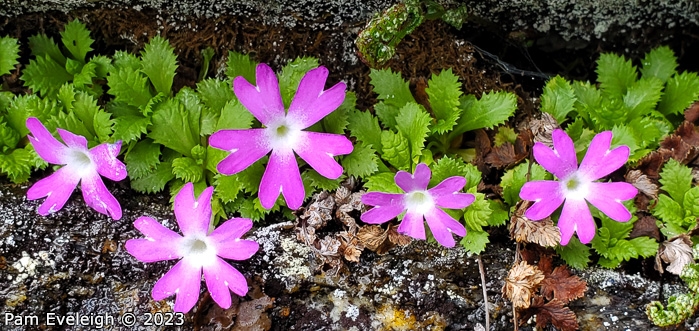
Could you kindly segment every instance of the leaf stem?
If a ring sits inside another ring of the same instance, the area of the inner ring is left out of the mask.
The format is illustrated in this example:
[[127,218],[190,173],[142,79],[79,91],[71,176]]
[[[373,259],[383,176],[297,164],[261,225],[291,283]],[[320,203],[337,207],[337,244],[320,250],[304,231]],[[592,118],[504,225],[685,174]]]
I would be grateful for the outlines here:
[[489,307],[486,284],[484,268],[482,260],[480,253],[477,258],[481,280],[483,295],[485,315],[486,330],[490,330],[490,324]]

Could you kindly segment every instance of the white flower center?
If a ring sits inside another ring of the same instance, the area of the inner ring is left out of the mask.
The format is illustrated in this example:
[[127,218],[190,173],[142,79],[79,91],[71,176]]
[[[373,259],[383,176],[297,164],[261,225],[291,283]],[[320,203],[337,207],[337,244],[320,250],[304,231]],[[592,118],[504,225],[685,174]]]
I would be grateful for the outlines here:
[[583,200],[589,193],[589,187],[590,181],[583,177],[578,172],[574,172],[568,177],[564,179],[560,182],[561,188],[565,195],[567,199],[579,200]]
[[272,149],[292,149],[296,146],[301,130],[298,126],[288,120],[288,118],[284,117],[268,126],[266,132],[268,138]]
[[413,191],[406,194],[405,200],[406,206],[408,210],[416,212],[423,215],[429,211],[434,207],[434,200],[430,194],[426,191]]
[[213,264],[218,256],[215,248],[207,237],[184,237],[178,248],[180,255],[195,263],[200,266],[205,266]]
[[87,150],[74,149],[70,149],[68,153],[67,160],[67,166],[71,167],[75,173],[82,175],[81,176],[94,171],[95,165]]

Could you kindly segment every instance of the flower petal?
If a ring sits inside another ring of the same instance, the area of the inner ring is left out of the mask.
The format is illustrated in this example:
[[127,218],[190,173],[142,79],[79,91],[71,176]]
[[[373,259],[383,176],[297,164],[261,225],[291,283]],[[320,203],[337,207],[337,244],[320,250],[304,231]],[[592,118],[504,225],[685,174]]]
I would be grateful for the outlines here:
[[177,252],[177,247],[175,243],[160,240],[138,239],[130,239],[125,242],[125,247],[129,254],[130,254],[140,261],[146,263],[177,259],[182,257]]
[[146,239],[152,239],[157,241],[161,241],[174,243],[182,239],[182,236],[164,226],[159,222],[152,218],[147,216],[142,216],[137,219],[134,223],[134,227],[146,236]]
[[610,151],[609,149],[611,144],[612,136],[612,131],[605,131],[596,135],[592,140],[584,158],[581,162],[579,172],[590,180],[595,180],[608,175],[623,166],[628,160],[630,151],[628,146],[620,146]]
[[229,220],[224,222],[214,229],[214,231],[208,236],[213,240],[217,242],[229,240],[239,239],[252,228],[253,223],[251,219],[245,218],[233,218]]
[[114,144],[103,143],[90,149],[89,153],[93,161],[97,166],[97,170],[99,174],[113,181],[119,181],[125,179],[127,175],[127,170],[125,165],[121,161],[117,159],[121,146],[121,141],[119,141]]
[[338,83],[329,89],[323,91],[328,74],[328,69],[322,66],[307,72],[301,80],[296,93],[289,107],[288,116],[300,124],[301,128],[306,128],[311,126],[338,108],[344,102],[346,86],[343,82]]
[[179,262],[154,284],[152,292],[153,299],[157,301],[162,300],[172,295],[176,295],[174,311],[185,313],[192,309],[198,300],[199,296],[201,281],[201,267],[184,259]]
[[625,222],[630,220],[632,216],[629,210],[620,202],[634,198],[637,195],[638,191],[633,185],[625,182],[616,182],[608,183],[592,182],[589,187],[589,193],[586,199],[594,206],[612,219],[619,222]]
[[65,158],[68,151],[67,147],[56,139],[37,118],[31,117],[26,120],[26,126],[31,134],[27,136],[38,155],[47,162],[53,164],[66,164]]
[[27,196],[27,200],[34,200],[46,197],[48,198],[42,203],[38,209],[40,215],[45,216],[61,209],[65,204],[69,198],[80,180],[80,176],[74,173],[67,167],[62,167],[49,176],[38,181],[28,189]]
[[430,180],[431,176],[431,171],[427,165],[423,163],[419,163],[416,167],[414,174],[411,174],[405,171],[399,171],[395,176],[395,181],[398,186],[406,192],[409,192],[417,190],[426,190]]
[[446,179],[434,187],[428,190],[428,191],[435,201],[435,204],[441,207],[451,209],[464,209],[475,201],[475,196],[472,194],[458,192],[466,185],[466,178],[458,176],[454,176]]
[[567,245],[574,232],[577,232],[578,236],[582,244],[587,244],[593,239],[596,232],[596,227],[588,206],[586,201],[582,200],[576,200],[568,199],[564,204],[557,226],[559,227],[561,234],[561,245]]
[[425,218],[429,226],[431,231],[437,242],[446,247],[455,247],[455,242],[452,233],[456,234],[462,237],[466,235],[466,230],[463,224],[459,222],[442,210],[438,208],[433,208],[432,210],[425,214]]
[[174,209],[176,218],[181,231],[186,236],[207,236],[212,214],[211,205],[211,197],[213,193],[213,187],[207,187],[196,200],[194,196],[194,185],[190,182],[185,184],[175,197],[174,202]]
[[273,150],[260,184],[259,197],[261,204],[264,208],[269,209],[273,207],[280,193],[284,196],[287,206],[294,211],[302,205],[305,195],[305,191],[297,163],[293,151],[289,150]]
[[533,154],[536,160],[540,165],[560,179],[565,178],[570,174],[577,170],[577,160],[574,145],[571,139],[563,130],[558,129],[553,132],[552,136],[555,150],[552,150],[547,146],[540,142],[535,143],[533,147]]
[[562,204],[565,199],[565,197],[560,190],[560,183],[555,181],[533,181],[525,183],[520,191],[519,197],[524,200],[535,201],[535,203],[525,212],[525,216],[534,221],[543,219],[549,216]]
[[87,145],[87,140],[84,136],[77,135],[69,131],[59,128],[58,127],[57,131],[66,145],[70,148],[78,149],[80,150],[87,151],[88,143]]
[[207,287],[213,300],[223,309],[228,309],[231,305],[231,297],[229,289],[240,296],[245,296],[248,290],[247,282],[244,276],[236,269],[226,262],[219,258],[216,258],[216,262],[212,265],[204,267],[203,271]]
[[285,111],[280,92],[277,78],[273,70],[267,64],[261,63],[256,67],[256,80],[257,86],[250,84],[244,77],[240,76],[236,77],[233,82],[233,89],[239,101],[262,123],[267,125],[276,119],[285,116]]
[[241,240],[240,237],[252,228],[252,220],[245,218],[234,218],[220,225],[211,233],[209,237],[215,246],[219,256],[230,259],[237,260],[244,260],[248,259],[256,253],[259,249],[259,243],[249,240]]
[[272,150],[266,138],[264,129],[249,129],[247,130],[220,130],[211,135],[209,139],[210,146],[231,152],[231,153],[217,165],[217,170],[223,174],[228,175],[235,174],[242,171],[263,157]]
[[343,135],[302,131],[300,132],[299,143],[293,150],[315,170],[321,175],[327,178],[336,179],[342,175],[343,169],[333,157],[337,155],[345,155],[351,153],[353,149],[352,142]]
[[411,237],[417,239],[425,240],[426,238],[424,220],[423,215],[416,213],[409,213],[411,212],[405,214],[397,230],[397,232]]
[[102,179],[97,172],[83,175],[81,183],[82,194],[86,204],[98,212],[109,216],[115,220],[120,220],[122,216],[122,210],[119,203],[116,199],[106,187]]
[[397,194],[378,192],[369,192],[362,195],[361,200],[363,204],[373,206],[379,206],[398,205],[402,208],[404,208],[404,198],[405,194]]

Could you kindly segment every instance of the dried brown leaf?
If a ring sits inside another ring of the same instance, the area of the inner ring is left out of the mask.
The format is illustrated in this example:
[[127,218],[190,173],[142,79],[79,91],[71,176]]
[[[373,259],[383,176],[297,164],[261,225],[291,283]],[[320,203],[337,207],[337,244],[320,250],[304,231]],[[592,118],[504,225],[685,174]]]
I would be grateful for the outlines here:
[[548,113],[542,112],[539,118],[532,119],[529,126],[533,135],[533,142],[540,142],[544,144],[550,148],[553,148],[552,136],[552,132],[559,126],[557,122],[553,116]]
[[388,233],[388,238],[391,243],[401,246],[406,246],[412,242],[412,238],[406,235],[401,234],[397,232],[397,227],[399,226],[391,225],[393,226],[389,226]]
[[339,236],[341,243],[339,251],[344,258],[349,261],[354,262],[359,262],[359,258],[364,247],[359,241],[359,240],[355,235],[351,233],[346,231],[342,231]]
[[361,227],[357,234],[357,236],[363,245],[370,250],[375,251],[386,240],[387,236],[386,232],[378,225],[370,225]]
[[518,242],[531,243],[535,243],[545,247],[555,247],[560,241],[560,230],[554,224],[550,217],[539,221],[531,221],[523,215],[532,204],[532,201],[525,201],[523,200],[517,203],[515,212],[512,217],[510,224],[510,234],[513,239]]
[[[685,265],[694,261],[694,259],[691,244],[691,239],[686,235],[684,234],[671,240],[663,242],[657,255],[663,261],[670,264],[666,269],[667,271],[676,275],[680,275]],[[662,266],[658,269],[662,274]],[[656,264],[656,270],[659,265]]]
[[528,308],[530,305],[532,296],[538,285],[544,278],[543,273],[535,266],[530,265],[524,261],[520,261],[511,268],[509,272],[502,290],[503,296],[512,302],[514,307],[519,308]]
[[340,257],[338,252],[340,245],[341,247],[341,242],[335,238],[328,235],[324,239],[320,240],[318,249],[318,253],[324,256],[331,257]]
[[500,146],[492,148],[491,152],[487,154],[485,158],[485,162],[494,167],[500,169],[505,168],[517,162],[517,155],[515,154],[515,150],[514,145],[508,142],[506,142]]
[[657,198],[658,194],[658,186],[654,183],[644,174],[639,170],[632,170],[627,173],[625,177],[626,181],[630,183],[640,191],[646,195],[653,198]]
[[684,115],[686,121],[692,123],[696,123],[699,119],[699,101],[695,102],[689,107],[685,110]]
[[542,296],[548,300],[557,300],[565,304],[570,301],[583,297],[587,288],[586,282],[577,276],[570,273],[570,272],[565,265],[554,268],[552,273],[545,275],[545,279],[541,283],[541,290]]
[[629,234],[629,238],[632,239],[637,237],[646,236],[654,238],[658,241],[661,241],[659,229],[657,225],[656,220],[653,216],[647,215],[643,215],[634,223],[632,232]]
[[549,324],[562,331],[575,331],[579,329],[579,325],[575,313],[573,312],[560,301],[555,299],[545,303],[543,298],[538,296],[533,299],[531,307],[524,312],[523,312],[521,320],[525,321],[529,319],[530,316],[536,315],[536,323],[537,327],[542,328]]

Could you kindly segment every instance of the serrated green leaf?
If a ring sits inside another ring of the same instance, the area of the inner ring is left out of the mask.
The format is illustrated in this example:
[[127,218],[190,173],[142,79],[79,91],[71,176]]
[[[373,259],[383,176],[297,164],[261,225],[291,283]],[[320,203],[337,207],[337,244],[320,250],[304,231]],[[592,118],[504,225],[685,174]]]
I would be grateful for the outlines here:
[[578,160],[581,160],[584,156],[587,149],[592,139],[596,133],[593,131],[585,127],[584,121],[579,116],[574,122],[567,126],[565,130],[574,142],[576,155]]
[[391,131],[382,131],[381,135],[382,147],[383,147],[381,155],[382,158],[387,161],[396,168],[400,170],[404,170],[408,171],[411,170],[412,164],[410,153],[410,143],[403,135],[395,133]]
[[250,58],[248,54],[244,55],[233,51],[229,51],[228,55],[227,64],[227,69],[226,74],[231,82],[238,76],[242,76],[249,82],[254,85],[256,84],[256,69],[257,63]]
[[47,56],[52,59],[62,67],[64,67],[66,63],[66,57],[62,53],[57,44],[52,39],[48,37],[44,34],[39,34],[28,38],[29,42],[29,46],[31,50],[33,56],[37,58]]
[[26,121],[28,117],[36,117],[44,123],[61,112],[61,108],[55,100],[47,98],[44,99],[40,98],[36,95],[25,95],[15,97],[7,111],[5,118],[9,126],[19,133],[23,137],[30,133],[26,126]]
[[14,183],[25,183],[29,178],[33,163],[33,158],[31,154],[28,150],[19,148],[20,149],[15,149],[9,154],[0,154],[0,173],[5,175]]
[[126,155],[124,159],[130,179],[138,179],[156,170],[157,166],[160,164],[160,145],[155,143],[149,139],[144,139],[137,142],[134,146]]
[[147,133],[147,129],[151,123],[151,119],[138,115],[126,115],[114,119],[114,127],[113,125],[114,132],[112,138],[115,140],[121,140],[124,145],[140,138],[142,133]]
[[[604,214],[595,209],[593,212],[597,217],[601,219],[602,228],[606,228],[609,232],[609,236],[610,240],[613,239],[622,240],[627,238],[633,229],[633,224],[638,220],[636,216],[633,216],[632,219],[626,222],[619,222],[615,221],[610,218],[605,214]],[[624,202],[625,205],[629,204],[628,202]]]
[[347,92],[344,100],[340,107],[322,119],[323,132],[329,133],[340,134],[344,134],[348,124],[348,120],[349,112],[354,110],[356,102],[356,97],[354,92]]
[[8,125],[4,120],[2,116],[0,116],[0,153],[10,149],[14,149],[17,145],[20,139],[20,134],[10,127]]
[[575,95],[576,100],[574,107],[580,117],[587,120],[591,119],[589,113],[590,109],[597,109],[601,103],[602,98],[601,91],[597,87],[592,85],[588,82],[574,81],[572,85]]
[[406,193],[396,185],[394,178],[396,173],[388,172],[381,172],[368,177],[364,184],[368,192],[374,192],[397,193]]
[[371,84],[374,88],[374,92],[378,94],[377,99],[382,100],[388,105],[398,109],[402,107],[409,102],[416,102],[410,91],[408,82],[402,79],[400,72],[395,73],[388,69],[383,69],[381,70],[371,69],[370,76],[371,80]]
[[461,176],[466,178],[466,184],[463,190],[469,190],[475,187],[480,183],[482,176],[481,172],[473,165],[465,162],[460,158],[453,158],[448,156],[444,156],[431,166],[432,176],[430,180],[429,187],[434,187],[447,178],[454,176]]
[[664,83],[672,76],[676,73],[676,69],[678,65],[674,52],[668,46],[661,46],[652,50],[646,54],[642,62],[641,72],[643,77],[655,77]]
[[661,220],[665,223],[673,223],[678,225],[682,224],[685,214],[683,209],[681,205],[677,202],[665,194],[661,194],[658,198],[658,202],[651,210],[652,214],[656,217]]
[[57,94],[57,98],[60,102],[66,112],[71,112],[73,108],[73,104],[75,97],[76,92],[72,83],[66,83],[60,88]]
[[499,127],[497,132],[494,137],[494,141],[495,147],[499,147],[506,143],[510,143],[514,145],[516,141],[518,135],[512,128],[508,127]]
[[97,140],[95,136],[91,133],[82,121],[77,117],[75,113],[59,113],[58,115],[53,117],[48,120],[45,124],[48,129],[52,131],[57,128],[61,128],[71,132],[77,135],[85,137],[88,141],[89,147],[93,147],[97,144]]
[[597,62],[597,66],[596,71],[601,90],[606,94],[612,96],[619,97],[619,98],[626,94],[628,88],[633,85],[637,78],[637,70],[630,60],[626,60],[624,57],[609,53],[601,54]]
[[351,114],[348,119],[348,126],[350,133],[350,135],[354,137],[368,145],[370,145],[378,151],[382,150],[381,139],[381,129],[378,122],[378,119],[370,113],[366,111],[355,110],[351,112]]
[[342,165],[346,174],[352,176],[363,178],[377,172],[379,170],[377,161],[377,156],[373,148],[363,143],[358,143],[354,145],[353,152],[342,158]]
[[197,182],[201,180],[203,176],[204,172],[203,166],[198,164],[197,161],[192,158],[188,157],[183,157],[177,158],[172,162],[172,170],[175,177],[184,181],[185,182]]
[[489,242],[489,234],[484,231],[472,230],[467,228],[467,235],[460,240],[461,246],[465,248],[469,252],[475,254],[479,254],[485,251],[486,246]]
[[159,105],[151,117],[152,126],[148,136],[156,142],[180,153],[186,156],[191,156],[191,149],[199,143],[198,123],[200,114],[190,109],[186,109],[184,105],[176,99],[168,99]]
[[88,86],[91,86],[93,82],[92,81],[93,78],[97,77],[96,71],[96,67],[95,63],[90,62],[84,65],[83,65],[80,72],[74,75],[73,79],[73,83],[77,89],[81,89]]
[[64,26],[64,30],[60,34],[64,45],[71,54],[73,58],[83,63],[85,63],[86,54],[93,49],[91,46],[94,41],[90,36],[90,32],[83,23],[79,22],[77,19],[70,22]]
[[633,258],[635,258],[639,256],[645,258],[653,256],[658,252],[659,244],[655,239],[644,236],[642,237],[637,237],[629,240],[629,242],[633,248],[635,253],[637,256]]
[[111,114],[104,112],[106,111],[99,110],[94,114],[93,121],[93,129],[97,138],[99,142],[106,142],[111,141],[110,136],[112,135],[113,131],[114,120],[111,119]]
[[230,85],[227,81],[209,78],[197,83],[197,92],[200,96],[203,103],[215,113],[219,114],[225,105],[231,100],[235,99],[235,95]]
[[244,191],[249,194],[254,194],[258,193],[262,177],[266,169],[265,165],[269,157],[264,157],[259,161],[254,163],[250,166],[241,172],[236,175],[238,180],[241,184]]
[[88,63],[94,64],[96,78],[106,78],[108,74],[112,69],[112,59],[106,56],[102,55],[98,55],[91,58]]
[[517,107],[517,98],[512,92],[496,92],[484,93],[479,101],[471,96],[461,100],[462,113],[453,132],[450,136],[458,135],[473,130],[481,128],[491,128],[497,125],[504,123],[509,117],[513,115]]
[[673,159],[669,159],[667,163],[663,167],[662,171],[660,173],[660,177],[659,182],[662,184],[660,188],[669,194],[672,199],[679,202],[683,201],[686,192],[691,189],[692,181],[691,168],[684,165]]
[[699,218],[699,186],[694,186],[685,193],[683,201],[683,207],[688,214],[694,217]]
[[590,254],[590,248],[586,245],[582,244],[577,237],[573,236],[569,242],[566,246],[559,245],[555,248],[557,252],[566,263],[569,266],[575,269],[581,270],[586,268],[590,260],[589,258]]
[[654,77],[642,78],[629,87],[626,93],[623,97],[623,100],[629,112],[627,118],[632,119],[638,118],[646,115],[653,111],[661,96],[664,85],[662,81]]
[[508,220],[510,220],[508,208],[499,200],[494,200],[488,199],[489,206],[492,212],[490,216],[487,220],[488,226],[501,226],[506,224]]
[[613,135],[612,137],[611,148],[615,148],[619,146],[627,146],[630,151],[630,155],[629,160],[632,161],[638,160],[642,156],[637,153],[640,149],[640,142],[637,140],[635,135],[628,126],[621,124],[623,125],[615,125],[611,130]]
[[316,58],[308,57],[300,57],[295,59],[283,67],[280,75],[279,76],[279,85],[281,94],[285,107],[289,106],[294,95],[303,76],[310,70],[319,66],[318,60]]
[[641,147],[649,147],[653,149],[657,147],[662,138],[668,134],[671,128],[664,122],[650,117],[644,116],[632,120],[628,122],[627,126],[635,137],[636,143],[637,141]]
[[58,91],[62,85],[71,80],[73,76],[67,72],[63,66],[53,60],[48,56],[39,56],[35,59],[31,60],[22,72],[21,78],[29,88],[43,96],[54,96]]
[[574,110],[574,105],[576,101],[575,92],[570,82],[558,75],[546,83],[543,93],[541,96],[541,111],[549,113],[555,118],[558,123],[563,123],[566,119],[568,113]]
[[621,98],[604,98],[602,103],[596,108],[587,109],[591,122],[589,128],[593,129],[596,131],[601,131],[608,130],[620,123],[625,123],[628,119],[628,110],[623,102]]
[[112,70],[117,71],[115,70],[126,69],[130,71],[139,71],[141,67],[141,61],[137,55],[124,51],[116,51],[113,57],[113,66]]
[[81,120],[87,129],[90,130],[92,135],[95,135],[94,126],[94,118],[96,113],[100,111],[97,101],[90,96],[82,92],[80,92],[75,95],[75,99],[73,103],[73,112],[79,120]]
[[237,180],[237,176],[227,176],[219,174],[214,177],[214,183],[215,191],[223,203],[233,202],[237,198],[238,194],[242,189],[242,184]]
[[390,105],[383,101],[382,101],[374,105],[374,111],[376,115],[380,120],[384,127],[392,130],[396,130],[396,126],[397,124],[396,119],[400,110],[399,108],[394,106]]
[[318,173],[315,170],[309,169],[302,173],[302,178],[303,182],[308,182],[314,188],[318,190],[334,191],[339,187],[341,182],[346,178],[344,174],[339,179],[330,179],[323,176]]
[[114,70],[110,72],[107,78],[109,89],[107,93],[115,97],[114,102],[122,102],[137,107],[143,107],[147,105],[153,96],[150,91],[147,85],[148,81],[146,77],[138,70],[129,68],[121,68],[116,65]]
[[[526,176],[529,170],[529,162],[526,161],[507,171],[503,176],[500,184],[503,190],[502,195],[506,203],[510,206],[514,206],[520,200],[519,193],[524,184],[527,182]],[[530,181],[550,179],[552,178],[544,168],[537,164],[532,164],[531,166]]]
[[488,225],[488,220],[492,213],[489,202],[485,199],[485,195],[481,193],[476,192],[475,188],[471,188],[468,192],[474,194],[476,198],[474,202],[465,209],[463,217],[465,221],[467,228],[476,231],[481,231],[482,227]]
[[263,207],[262,206],[258,198],[247,198],[242,200],[242,202],[237,209],[240,213],[241,217],[248,218],[256,222],[263,219],[265,215],[269,214],[271,212],[280,210],[279,200],[272,209],[268,210]]
[[0,75],[8,74],[14,69],[16,64],[18,64],[19,52],[19,45],[17,39],[9,37],[2,37],[0,40]]
[[461,112],[459,100],[462,94],[461,85],[458,81],[458,77],[452,73],[451,68],[447,70],[442,70],[440,74],[436,74],[432,76],[425,91],[429,98],[430,106],[435,118],[435,123],[432,127],[432,132],[442,134],[452,129],[456,124]]
[[177,65],[177,58],[174,53],[174,49],[167,40],[158,35],[151,39],[149,43],[145,45],[144,49],[141,54],[141,58],[142,72],[149,78],[157,93],[162,93],[165,95],[172,95],[171,91]]
[[699,76],[693,72],[685,72],[673,76],[667,81],[663,96],[658,105],[657,110],[664,115],[680,114],[695,101],[699,99]]
[[409,142],[410,153],[411,159],[415,160],[419,156],[422,154],[426,137],[429,132],[429,126],[431,122],[431,118],[417,103],[408,103],[400,109],[398,116],[396,120],[398,132],[404,136]]
[[235,100],[229,100],[221,111],[221,115],[217,123],[214,131],[225,129],[246,129],[251,128],[254,117],[241,103]]
[[130,182],[133,189],[139,192],[146,193],[156,193],[162,191],[170,180],[176,178],[172,171],[172,166],[171,162],[161,162],[155,169],[154,171],[147,174],[140,178],[131,180]]

